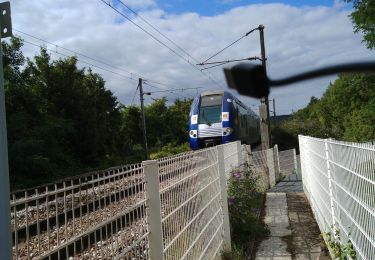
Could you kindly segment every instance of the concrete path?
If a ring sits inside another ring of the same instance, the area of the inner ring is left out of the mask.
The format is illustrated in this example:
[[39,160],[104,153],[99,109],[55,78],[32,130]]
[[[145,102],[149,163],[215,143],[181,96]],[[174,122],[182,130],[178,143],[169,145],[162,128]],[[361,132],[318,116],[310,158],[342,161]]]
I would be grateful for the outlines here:
[[301,176],[293,174],[286,177],[283,181],[279,183],[266,194],[266,204],[264,221],[268,226],[270,230],[270,236],[261,242],[256,253],[256,259],[261,260],[269,260],[309,259],[331,259],[320,246],[324,244],[320,236],[320,232],[312,213],[310,206],[303,192]]
[[291,235],[290,225],[289,223],[287,201],[285,193],[278,193],[268,192],[266,195],[266,205],[264,223],[269,226],[270,232],[270,236],[266,240],[262,241],[257,250],[256,259],[262,260],[275,259],[292,259],[291,254],[288,250],[288,245],[285,239]]
[[286,192],[284,193],[291,192],[303,192],[302,177],[303,176],[295,174],[291,174],[287,176],[280,182],[278,183],[268,191],[272,192]]

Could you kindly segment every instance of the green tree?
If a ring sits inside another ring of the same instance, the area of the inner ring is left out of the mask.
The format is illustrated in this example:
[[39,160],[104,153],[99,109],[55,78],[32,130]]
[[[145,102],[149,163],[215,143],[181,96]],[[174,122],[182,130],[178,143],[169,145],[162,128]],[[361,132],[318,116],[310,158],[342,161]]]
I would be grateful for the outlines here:
[[[22,40],[18,38],[12,38],[9,43],[2,42],[4,65],[4,82],[6,102],[10,173],[13,189],[32,186],[71,175],[78,174],[89,169],[106,167],[118,164],[140,162],[143,158],[143,140],[139,106],[125,106],[119,103],[113,93],[105,87],[105,82],[101,76],[90,69],[78,68],[76,57],[52,60],[46,49],[41,48],[40,52],[31,59],[26,59],[21,52]],[[166,98],[161,98],[147,105],[145,109],[149,146],[151,151],[156,153],[160,151],[158,156],[174,154],[186,150],[187,130],[191,100],[177,100],[168,107]]]
[[119,132],[121,125],[121,116],[118,103],[112,92],[106,89],[104,81],[101,77],[90,70],[78,69],[77,64],[77,59],[74,57],[52,61],[46,50],[42,48],[39,54],[32,60],[24,58],[21,51],[22,39],[12,38],[9,44],[3,42],[4,62],[5,66],[4,71],[9,153],[10,171],[13,186],[32,185],[62,176],[74,174],[84,169],[98,167],[118,160],[122,157]]
[[368,48],[371,49],[375,48],[375,0],[347,0],[347,2],[352,2],[354,9],[350,16],[352,21],[354,25],[354,30],[357,34],[360,32],[364,34],[363,38]]
[[296,144],[298,134],[307,135],[322,138],[332,138],[349,141],[366,141],[375,139],[375,126],[374,122],[375,112],[375,75],[362,73],[360,74],[346,74],[340,75],[333,84],[330,84],[326,91],[320,99],[312,98],[307,107],[294,114],[291,119],[283,123],[277,128],[273,130],[274,139],[282,145],[285,144],[286,147],[288,143]]

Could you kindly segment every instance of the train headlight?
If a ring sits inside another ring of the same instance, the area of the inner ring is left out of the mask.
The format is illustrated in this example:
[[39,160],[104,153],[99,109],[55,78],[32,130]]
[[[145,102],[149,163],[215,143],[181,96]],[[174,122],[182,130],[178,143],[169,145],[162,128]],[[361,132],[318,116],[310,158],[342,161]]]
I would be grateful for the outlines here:
[[197,130],[190,130],[189,134],[190,138],[197,138]]
[[198,122],[198,115],[192,115],[191,118],[191,124],[197,124]]
[[233,128],[227,127],[223,129],[223,136],[227,136],[231,134],[232,132],[233,134]]

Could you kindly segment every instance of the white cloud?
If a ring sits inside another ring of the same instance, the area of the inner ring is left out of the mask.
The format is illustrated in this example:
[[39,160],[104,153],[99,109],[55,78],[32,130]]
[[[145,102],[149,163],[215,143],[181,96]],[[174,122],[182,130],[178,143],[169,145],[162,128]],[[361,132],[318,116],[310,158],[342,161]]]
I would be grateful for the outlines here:
[[[157,6],[156,2],[153,0],[127,0],[122,2],[124,2],[124,3],[132,8],[142,9],[145,8],[152,8]],[[116,0],[115,4],[117,2]],[[114,2],[113,0],[112,2]]]
[[[265,24],[266,53],[268,60],[268,69],[270,76],[276,78],[324,65],[356,60],[374,59],[374,53],[367,50],[361,42],[361,36],[353,34],[352,25],[348,16],[349,12],[336,5],[332,7],[295,7],[283,4],[257,4],[238,7],[216,16],[201,16],[195,13],[169,14],[159,8],[153,0],[137,1],[125,1],[133,7],[143,10],[140,14],[199,61],[206,59],[212,54],[259,24]],[[14,28],[33,34],[65,47],[75,49],[98,59],[104,60],[112,64],[178,88],[202,86],[208,88],[219,88],[199,72],[176,56],[129,22],[122,18],[111,9],[99,1],[75,0],[55,0],[21,1],[11,1],[13,24]],[[276,98],[278,112],[282,114],[305,106],[313,95],[318,97],[322,95],[329,82],[335,80],[332,76],[272,91],[271,96]],[[93,69],[104,76],[109,88],[117,95],[120,101],[127,104],[131,101],[137,82],[137,76],[131,81],[101,70]],[[259,37],[256,31],[214,59],[243,58],[260,54]],[[158,35],[137,17],[135,22],[144,27],[184,56],[188,58],[169,42]],[[224,78],[221,67],[210,71],[224,85]],[[35,48],[26,44],[24,50],[26,55],[32,55],[36,52]],[[182,95],[193,96],[196,91],[188,91]],[[25,36],[25,40],[38,42]],[[252,105],[258,101],[251,100]]]

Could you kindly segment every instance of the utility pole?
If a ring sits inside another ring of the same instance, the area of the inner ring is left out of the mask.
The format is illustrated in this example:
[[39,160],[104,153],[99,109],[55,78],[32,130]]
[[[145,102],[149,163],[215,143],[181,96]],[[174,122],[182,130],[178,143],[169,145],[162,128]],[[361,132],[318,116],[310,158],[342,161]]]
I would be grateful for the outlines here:
[[[261,99],[260,113],[261,119],[261,131],[262,145],[262,149],[265,150],[269,148],[272,142],[271,137],[270,125],[270,121],[269,102],[268,95]],[[264,27],[263,25],[259,25],[260,39],[261,53],[262,65],[264,69],[265,73],[265,75],[267,75],[266,62],[265,47],[264,42]]]
[[[0,239],[0,259],[12,259],[12,242],[10,212],[11,214],[10,205],[10,197],[9,176],[7,136],[6,117],[5,98],[3,76],[3,68],[2,49],[0,45],[0,228],[1,232]],[[3,38],[12,36],[12,31],[10,3],[5,1],[4,3],[0,3],[0,10],[1,14],[0,21],[0,39]]]
[[144,146],[145,160],[148,160],[148,147],[147,143],[146,126],[144,108],[144,96],[145,94],[149,95],[151,93],[144,93],[142,84],[143,82],[142,78],[139,78],[139,84],[138,86],[140,90],[140,96],[141,110],[142,124],[144,141],[143,146]]

